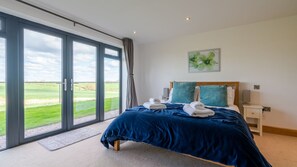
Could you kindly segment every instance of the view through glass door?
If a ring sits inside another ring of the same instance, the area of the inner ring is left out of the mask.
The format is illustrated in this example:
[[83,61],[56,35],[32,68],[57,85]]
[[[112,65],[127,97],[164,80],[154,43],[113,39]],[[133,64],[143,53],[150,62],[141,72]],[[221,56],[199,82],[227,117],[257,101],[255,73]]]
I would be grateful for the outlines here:
[[28,29],[24,29],[23,33],[24,35],[24,107],[24,137],[26,138],[57,130],[62,128],[62,106],[63,102],[62,67],[62,38],[55,36]]
[[[24,93],[23,124],[24,134],[23,139],[30,138],[26,141],[44,136],[55,133],[72,129],[79,126],[83,126],[99,120],[99,98],[104,97],[104,119],[112,118],[119,115],[120,107],[120,83],[121,79],[120,74],[120,54],[119,50],[109,49],[105,48],[102,61],[103,61],[104,79],[103,77],[104,90],[100,93],[104,96],[100,96],[98,90],[99,86],[98,79],[100,69],[96,65],[101,64],[98,59],[100,47],[95,43],[83,39],[71,37],[66,41],[68,38],[43,30],[29,28],[25,27],[23,30],[23,65]],[[0,92],[0,98],[4,95]],[[0,109],[4,109],[1,105],[0,102]],[[4,85],[2,79],[0,84]],[[0,130],[1,135],[4,130]]]
[[95,120],[96,118],[96,97],[97,87],[96,83],[97,77],[96,78],[97,72],[96,64],[97,60],[97,47],[90,45],[74,41],[73,44],[73,79],[71,85],[73,92],[73,125],[75,125]]
[[[97,116],[96,104],[97,82],[97,47],[84,43],[73,41],[72,44],[72,63],[66,62],[65,64],[73,67],[63,76],[63,39],[60,37],[24,28],[23,32],[24,36],[24,94],[24,138],[42,135],[43,134],[63,129],[63,124],[68,124],[72,121],[72,126],[68,127],[70,129],[76,125],[96,120]],[[67,107],[66,98],[71,98],[65,96],[72,95],[71,107]],[[66,112],[72,112],[73,120],[63,120],[63,118],[70,114]],[[63,111],[64,104],[67,108],[71,108],[73,110]],[[72,78],[65,75],[67,74],[72,74]]]

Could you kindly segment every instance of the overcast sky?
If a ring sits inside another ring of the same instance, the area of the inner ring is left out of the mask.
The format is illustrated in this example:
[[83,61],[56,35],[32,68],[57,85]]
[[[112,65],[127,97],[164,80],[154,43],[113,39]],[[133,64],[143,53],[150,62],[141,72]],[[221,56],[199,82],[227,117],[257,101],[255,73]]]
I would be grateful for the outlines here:
[[[61,77],[62,69],[61,65],[62,63],[62,42],[61,38],[56,37],[40,33],[25,29],[24,32],[24,61],[25,75],[24,77],[25,81],[46,81],[57,82],[61,81]],[[74,82],[96,82],[96,48],[92,46],[76,42],[73,42],[73,60]],[[104,73],[105,77],[105,81],[119,81],[119,61],[114,60],[105,58],[104,62],[105,64]],[[4,59],[5,51],[5,42],[3,38],[0,38],[0,81],[4,81],[5,67],[4,69],[5,57]]]

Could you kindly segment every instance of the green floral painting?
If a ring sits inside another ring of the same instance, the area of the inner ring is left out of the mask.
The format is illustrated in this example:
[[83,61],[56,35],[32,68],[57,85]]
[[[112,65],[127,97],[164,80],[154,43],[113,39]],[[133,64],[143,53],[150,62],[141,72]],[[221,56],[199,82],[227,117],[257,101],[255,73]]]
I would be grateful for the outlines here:
[[188,53],[189,68],[189,72],[209,72],[220,71],[220,49],[210,49],[206,50],[194,51]]

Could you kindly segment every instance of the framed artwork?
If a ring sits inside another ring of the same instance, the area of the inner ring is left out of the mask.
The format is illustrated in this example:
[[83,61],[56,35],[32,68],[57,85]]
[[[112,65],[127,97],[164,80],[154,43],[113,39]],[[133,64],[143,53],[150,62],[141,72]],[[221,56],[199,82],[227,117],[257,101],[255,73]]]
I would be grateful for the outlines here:
[[190,73],[201,72],[216,72],[220,71],[220,48],[214,48],[216,49],[211,49],[195,51],[188,52],[188,68]]

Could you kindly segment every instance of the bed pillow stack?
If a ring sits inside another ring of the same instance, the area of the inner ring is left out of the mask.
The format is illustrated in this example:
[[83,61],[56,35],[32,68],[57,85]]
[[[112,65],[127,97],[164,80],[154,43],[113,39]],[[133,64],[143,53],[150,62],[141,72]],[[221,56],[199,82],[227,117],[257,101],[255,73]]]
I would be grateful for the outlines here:
[[197,82],[174,82],[173,84],[173,88],[174,90],[172,94],[172,103],[192,103],[190,102],[194,101],[194,94],[196,83]]

